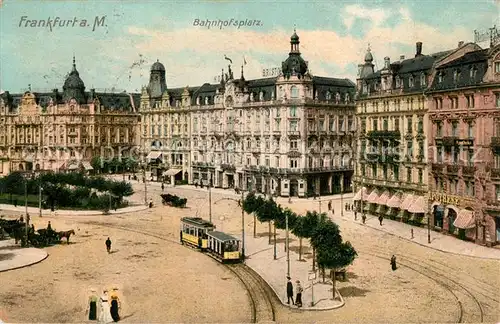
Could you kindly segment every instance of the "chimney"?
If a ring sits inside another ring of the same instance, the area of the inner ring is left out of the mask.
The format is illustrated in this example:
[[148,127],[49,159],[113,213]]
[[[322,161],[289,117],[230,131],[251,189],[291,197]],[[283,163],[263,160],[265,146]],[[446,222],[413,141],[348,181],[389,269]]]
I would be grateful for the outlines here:
[[422,42],[417,42],[416,45],[416,53],[415,57],[423,56],[422,55]]
[[464,41],[459,41],[458,46],[458,48],[462,47],[464,45]]
[[405,59],[405,56],[403,55],[401,55],[400,58],[401,61]]
[[389,69],[390,67],[390,57],[385,57],[384,60],[384,67],[385,69]]
[[95,98],[95,89],[93,88],[91,89],[90,90],[90,100],[94,100]]

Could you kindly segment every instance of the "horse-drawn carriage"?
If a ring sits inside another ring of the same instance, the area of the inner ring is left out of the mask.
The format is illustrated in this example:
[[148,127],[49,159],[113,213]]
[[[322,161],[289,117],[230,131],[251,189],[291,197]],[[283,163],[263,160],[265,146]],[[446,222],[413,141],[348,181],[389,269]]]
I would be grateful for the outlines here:
[[166,205],[174,207],[178,207],[182,208],[186,207],[187,202],[187,198],[181,198],[175,195],[167,194],[161,194],[162,202],[163,205]]
[[74,230],[56,232],[50,228],[42,229],[35,231],[33,226],[26,229],[26,224],[19,220],[8,220],[0,219],[0,224],[1,232],[5,232],[10,237],[15,239],[16,244],[21,240],[22,246],[26,245],[26,233],[27,235],[27,240],[30,245],[37,247],[42,247],[60,243],[61,239],[66,238],[69,244],[69,237],[75,234]]

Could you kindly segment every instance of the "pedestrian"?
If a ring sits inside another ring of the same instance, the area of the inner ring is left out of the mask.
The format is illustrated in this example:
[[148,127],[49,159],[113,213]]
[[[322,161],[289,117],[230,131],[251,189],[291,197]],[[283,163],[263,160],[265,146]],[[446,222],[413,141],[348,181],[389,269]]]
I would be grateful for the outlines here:
[[48,220],[47,231],[52,231],[51,222],[49,221]]
[[293,298],[293,285],[289,276],[287,276],[287,304],[290,304],[290,298],[291,300],[293,305],[295,305]]
[[411,232],[411,239],[415,238],[414,237],[414,231],[412,227]]
[[128,175],[128,179],[130,182],[131,178],[131,175]]
[[110,296],[111,304],[110,310],[111,316],[114,322],[118,322],[120,320],[119,311],[120,307],[121,309],[121,304],[119,299],[117,293],[118,288],[114,287]]
[[291,196],[290,197],[289,195],[288,202],[290,205],[292,201],[291,200]]
[[101,305],[99,319],[99,323],[109,323],[113,321],[112,316],[111,318],[110,306],[108,298],[108,293],[107,289],[104,289],[102,294],[100,298]]
[[382,226],[383,219],[384,219],[382,215],[381,214],[378,218],[379,222],[380,222],[380,226]]
[[362,223],[365,224],[366,220],[366,216],[364,213],[362,216]]
[[194,183],[195,188],[198,188],[198,183],[196,180]]
[[20,222],[24,222],[24,217],[21,215],[19,220]]
[[161,187],[163,193],[164,190],[164,183],[162,181]]
[[390,263],[391,261],[391,266],[393,271],[397,269],[396,260],[396,259],[395,255],[392,255],[391,259]]
[[17,199],[14,199],[14,206],[17,207]]
[[295,302],[296,306],[301,307],[302,307],[302,301],[301,296],[302,298],[302,293],[303,289],[299,280],[296,281],[297,293]]
[[333,216],[335,213],[335,211],[333,207],[332,207],[331,211]]
[[112,243],[110,239],[110,237],[108,237],[105,243],[106,247],[108,253],[110,253],[111,249],[111,245]]
[[357,211],[354,211],[354,216],[355,218],[353,219],[357,220]]
[[91,292],[88,301],[88,306],[86,311],[88,314],[88,319],[91,320],[97,320],[97,303],[99,299],[98,295],[97,297],[97,292],[95,289],[91,289]]
[[203,181],[200,181],[200,188],[203,189]]

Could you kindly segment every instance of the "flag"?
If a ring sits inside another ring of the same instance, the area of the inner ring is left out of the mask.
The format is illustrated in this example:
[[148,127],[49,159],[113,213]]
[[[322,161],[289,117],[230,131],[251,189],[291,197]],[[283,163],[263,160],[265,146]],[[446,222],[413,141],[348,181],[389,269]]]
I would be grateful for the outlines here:
[[244,65],[248,64],[247,63],[245,57],[244,58]]
[[231,65],[233,63],[232,60],[225,55],[224,54],[224,58],[229,61],[230,61]]

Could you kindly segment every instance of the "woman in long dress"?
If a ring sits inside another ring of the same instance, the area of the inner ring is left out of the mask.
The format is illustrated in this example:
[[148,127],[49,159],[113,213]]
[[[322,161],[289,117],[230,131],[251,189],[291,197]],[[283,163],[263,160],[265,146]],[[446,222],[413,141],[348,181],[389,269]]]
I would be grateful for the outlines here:
[[114,288],[110,296],[111,306],[110,310],[111,316],[114,322],[118,322],[120,320],[119,311],[120,306],[120,301],[117,294],[117,288]]
[[99,319],[100,324],[101,323],[109,323],[113,322],[110,311],[110,307],[107,290],[105,289],[103,292],[102,296],[100,297],[101,307]]
[[88,315],[88,319],[91,320],[97,320],[97,306],[99,299],[99,298],[95,289],[91,289],[91,295],[89,296],[88,305],[88,310],[87,308]]

